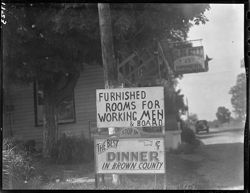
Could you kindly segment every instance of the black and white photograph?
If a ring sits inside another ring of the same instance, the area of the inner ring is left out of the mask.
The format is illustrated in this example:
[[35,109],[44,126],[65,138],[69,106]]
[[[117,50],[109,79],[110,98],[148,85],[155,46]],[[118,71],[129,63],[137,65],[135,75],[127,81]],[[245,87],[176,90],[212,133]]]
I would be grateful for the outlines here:
[[2,190],[165,190],[246,190],[248,185],[245,178],[249,170],[245,162],[249,153],[245,144],[248,139],[247,88],[248,68],[245,52],[245,3],[226,4],[210,3],[94,3],[32,2],[26,1],[22,3],[1,2],[1,32],[2,60],[1,76],[2,123]]

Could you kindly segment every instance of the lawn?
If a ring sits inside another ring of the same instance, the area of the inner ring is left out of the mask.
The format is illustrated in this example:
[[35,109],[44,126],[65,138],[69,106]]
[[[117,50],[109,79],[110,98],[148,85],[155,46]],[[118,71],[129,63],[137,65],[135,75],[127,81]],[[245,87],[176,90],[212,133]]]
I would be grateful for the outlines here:
[[[32,179],[28,181],[24,188],[25,189],[96,189],[95,185],[94,170],[94,163],[89,163],[70,165],[64,165],[54,164],[44,160],[38,159],[33,163],[36,169],[36,176]],[[195,172],[198,164],[188,160],[181,159],[180,154],[168,153],[166,155],[167,161],[166,168],[167,166],[166,179],[166,189],[198,189],[206,184],[206,181],[202,181],[202,178]],[[164,174],[156,174],[158,175],[150,174],[145,175],[141,174],[121,175],[121,182],[119,186],[115,186],[111,183],[112,175],[105,175],[105,184],[100,182],[97,189],[164,189]]]

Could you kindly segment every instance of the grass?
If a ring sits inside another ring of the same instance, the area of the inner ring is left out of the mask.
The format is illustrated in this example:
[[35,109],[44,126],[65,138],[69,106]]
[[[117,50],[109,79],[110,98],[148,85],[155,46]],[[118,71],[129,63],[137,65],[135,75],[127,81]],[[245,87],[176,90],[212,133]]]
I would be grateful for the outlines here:
[[[60,165],[51,163],[44,161],[40,161],[35,162],[36,173],[38,174],[36,177],[29,181],[26,188],[31,189],[95,189],[94,172],[94,163],[83,164],[73,165]],[[180,155],[176,154],[168,153],[166,155],[167,161],[166,168],[167,166],[166,179],[166,189],[198,189],[206,184],[199,175],[194,172],[198,167],[197,163],[191,161],[180,159]],[[111,182],[111,176],[105,175],[105,184],[99,183],[98,189],[104,190],[109,189],[164,189],[164,175],[160,174],[155,175],[151,174],[146,175],[144,174],[132,174],[128,175],[122,175],[122,180],[119,186],[114,186]]]
[[[192,151],[188,151],[170,152],[166,153],[166,180],[165,182],[167,190],[188,190],[217,189],[221,189],[231,187],[243,186],[243,143],[232,143],[230,144],[224,144],[202,145]],[[36,175],[23,186],[24,189],[77,189],[95,189],[94,172],[94,162],[90,163],[69,165],[54,164],[39,157],[33,161]],[[106,180],[105,184],[100,183],[98,189],[104,190],[121,189],[163,189],[164,181],[163,175],[150,175],[130,174],[132,175],[122,175],[122,183],[117,187],[111,184],[111,176],[105,175]],[[238,132],[234,132],[233,134],[238,134]]]
[[[242,184],[242,175],[238,173],[240,172],[243,166],[238,164],[244,162],[239,158],[242,158],[242,150],[243,152],[242,144],[217,144],[213,145],[202,146],[190,154],[178,153],[166,153],[166,190],[192,190],[215,189],[221,189],[233,186],[236,187]],[[36,185],[28,186],[32,189],[52,189],[88,189],[95,190],[94,171],[94,163],[74,165],[57,165],[43,162],[40,163],[41,169],[48,180]],[[163,189],[164,181],[163,175],[151,175],[132,174],[128,175],[122,175],[123,181],[118,187],[112,185],[110,176],[106,175],[106,184],[100,183],[98,189],[102,190],[125,189],[139,190],[140,189]],[[240,179],[236,180],[235,177]]]
[[[181,159],[180,154],[178,153],[166,153],[166,168],[167,166],[166,178],[161,174],[153,175],[155,174],[139,174],[121,175],[121,182],[118,186],[114,186],[111,182],[111,175],[105,175],[105,184],[100,183],[98,189],[164,189],[165,184],[167,189],[197,189],[198,185],[197,184],[203,183],[199,178],[195,172],[197,165],[190,161]],[[18,189],[96,189],[95,185],[94,174],[94,160],[90,163],[78,164],[56,164],[44,159],[41,157],[34,157],[32,166],[35,168],[35,174],[28,180]]]
[[[156,176],[156,182],[155,179],[155,175],[123,175],[123,182],[118,186],[114,186],[111,182],[111,180],[106,180],[106,184],[100,183],[97,189],[163,189],[163,180],[162,175],[160,175]],[[47,189],[96,189],[94,181],[90,182],[83,182],[75,183],[64,181],[56,183],[49,183],[47,184],[42,188]]]
[[[111,175],[105,175],[105,183],[99,183],[98,189],[164,189],[164,185],[168,189],[196,189],[206,182],[202,181],[199,175],[196,174],[197,164],[189,160],[182,159],[180,153],[168,152],[166,155],[166,168],[167,170],[165,179],[163,174],[139,174],[121,175],[121,182],[118,186],[114,186],[111,182]],[[95,184],[94,175],[94,160],[89,163],[75,164],[56,164],[48,160],[46,160],[41,157],[34,157],[32,164],[35,169],[35,175],[24,184],[21,189],[96,189]]]

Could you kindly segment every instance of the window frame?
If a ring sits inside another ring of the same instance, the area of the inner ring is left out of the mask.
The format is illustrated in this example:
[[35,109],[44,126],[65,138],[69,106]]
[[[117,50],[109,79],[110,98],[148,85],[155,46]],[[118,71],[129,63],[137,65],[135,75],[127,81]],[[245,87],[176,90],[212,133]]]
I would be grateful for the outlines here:
[[[37,87],[37,82],[35,81],[33,85],[33,89],[34,103],[34,119],[35,125],[36,127],[40,127],[43,126],[43,123],[39,123],[38,118],[38,100],[37,89],[38,85]],[[73,120],[67,120],[69,121],[65,120],[58,120],[58,125],[60,125],[76,123],[76,119],[75,102],[75,96],[74,89],[72,94],[73,104]]]

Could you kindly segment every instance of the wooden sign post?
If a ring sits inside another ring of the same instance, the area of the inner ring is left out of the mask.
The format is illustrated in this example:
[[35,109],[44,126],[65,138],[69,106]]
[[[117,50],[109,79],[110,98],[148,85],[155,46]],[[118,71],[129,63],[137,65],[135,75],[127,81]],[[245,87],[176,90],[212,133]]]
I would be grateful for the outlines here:
[[[105,89],[114,88],[117,86],[117,81],[118,77],[117,72],[116,61],[114,52],[113,39],[111,23],[110,6],[108,3],[98,3],[99,22],[100,30],[101,45],[102,51],[102,57],[103,63],[104,75]],[[115,133],[115,129],[114,127],[109,127],[111,128],[108,128],[110,136],[111,135]],[[113,176],[113,180],[114,184],[118,184],[118,176]],[[103,179],[104,181],[104,176]]]

